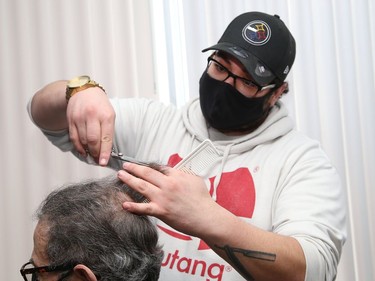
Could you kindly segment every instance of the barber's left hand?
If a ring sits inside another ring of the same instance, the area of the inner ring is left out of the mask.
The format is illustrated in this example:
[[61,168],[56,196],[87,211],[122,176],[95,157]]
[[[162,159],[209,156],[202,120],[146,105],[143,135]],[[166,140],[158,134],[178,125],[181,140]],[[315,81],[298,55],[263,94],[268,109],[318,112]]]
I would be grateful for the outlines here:
[[123,208],[133,213],[157,217],[175,229],[187,234],[199,237],[207,228],[210,221],[212,221],[211,216],[215,216],[215,211],[219,206],[212,198],[203,179],[197,176],[191,175],[169,167],[163,168],[161,172],[151,168],[130,163],[125,163],[123,166],[124,170],[118,171],[118,178],[151,201],[147,203],[123,202]]

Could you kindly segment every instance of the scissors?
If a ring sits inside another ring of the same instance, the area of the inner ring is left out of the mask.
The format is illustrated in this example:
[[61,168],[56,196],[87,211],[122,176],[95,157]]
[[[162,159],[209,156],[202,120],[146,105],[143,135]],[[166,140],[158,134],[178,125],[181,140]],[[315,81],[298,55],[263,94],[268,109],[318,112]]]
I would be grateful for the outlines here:
[[127,162],[136,164],[148,167],[151,167],[151,164],[145,162],[139,161],[134,158],[123,155],[123,153],[119,152],[115,152],[114,148],[112,148],[111,155],[112,158],[123,161],[123,162]]

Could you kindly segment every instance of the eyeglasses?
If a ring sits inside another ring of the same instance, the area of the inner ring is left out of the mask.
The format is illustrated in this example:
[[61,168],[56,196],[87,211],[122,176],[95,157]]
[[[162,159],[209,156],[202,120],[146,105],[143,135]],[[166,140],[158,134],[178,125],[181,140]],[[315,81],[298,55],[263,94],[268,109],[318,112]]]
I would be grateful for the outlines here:
[[38,281],[39,279],[38,274],[48,272],[61,272],[68,271],[68,272],[60,276],[60,277],[59,281],[63,280],[65,278],[70,274],[72,269],[76,266],[76,263],[70,263],[59,265],[54,266],[54,265],[43,266],[39,267],[35,267],[31,261],[29,261],[22,266],[20,270],[21,275],[22,275],[24,280],[27,281]]
[[207,72],[212,78],[221,81],[226,81],[231,76],[234,80],[234,86],[239,92],[248,97],[255,96],[257,93],[266,89],[274,88],[277,85],[271,84],[263,87],[248,79],[239,76],[233,73],[224,66],[219,62],[212,57],[208,57]]

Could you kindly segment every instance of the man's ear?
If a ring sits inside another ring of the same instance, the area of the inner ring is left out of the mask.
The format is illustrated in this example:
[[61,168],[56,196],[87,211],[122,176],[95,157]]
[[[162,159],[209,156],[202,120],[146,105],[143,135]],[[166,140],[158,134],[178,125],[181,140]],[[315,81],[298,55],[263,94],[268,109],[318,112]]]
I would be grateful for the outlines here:
[[284,82],[277,88],[271,97],[269,101],[271,107],[280,99],[283,94],[288,92],[289,91],[289,87],[287,82]]
[[73,280],[92,281],[97,281],[97,278],[90,268],[82,264],[79,264],[75,266],[73,270],[73,276],[74,276]]

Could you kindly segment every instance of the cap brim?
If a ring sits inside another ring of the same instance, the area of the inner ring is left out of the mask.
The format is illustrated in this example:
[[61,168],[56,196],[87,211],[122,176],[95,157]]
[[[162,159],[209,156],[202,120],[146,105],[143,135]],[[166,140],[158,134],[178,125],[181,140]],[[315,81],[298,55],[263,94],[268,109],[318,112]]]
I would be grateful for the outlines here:
[[276,77],[267,67],[264,63],[260,61],[257,57],[240,47],[234,45],[230,43],[221,42],[210,47],[203,49],[202,52],[205,52],[209,50],[217,50],[225,52],[233,56],[241,62],[244,66],[255,82],[261,86],[267,85],[274,81]]

